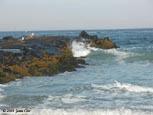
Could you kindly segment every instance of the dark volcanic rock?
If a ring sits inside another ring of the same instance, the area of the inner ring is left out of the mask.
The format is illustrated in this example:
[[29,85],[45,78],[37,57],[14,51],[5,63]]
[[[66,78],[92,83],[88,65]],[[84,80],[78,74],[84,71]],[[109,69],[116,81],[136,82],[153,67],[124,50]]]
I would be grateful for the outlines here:
[[89,35],[86,31],[82,31],[79,36],[80,38],[93,39],[97,39],[98,38],[97,35]]
[[118,46],[114,43],[113,42],[109,37],[101,38],[99,38],[95,35],[89,35],[87,32],[83,31],[82,31],[79,36],[81,40],[82,38],[85,39],[85,43],[86,41],[89,45],[90,44],[91,47],[93,47],[105,49],[118,48]]
[[79,36],[80,37],[85,38],[89,38],[90,37],[86,31],[82,31]]

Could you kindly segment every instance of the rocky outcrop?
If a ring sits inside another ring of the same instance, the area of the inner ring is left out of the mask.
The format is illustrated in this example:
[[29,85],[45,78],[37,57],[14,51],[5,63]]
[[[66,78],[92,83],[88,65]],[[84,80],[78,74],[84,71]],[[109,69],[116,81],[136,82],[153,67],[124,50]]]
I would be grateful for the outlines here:
[[87,32],[83,31],[82,31],[79,36],[80,39],[83,39],[81,38],[85,39],[86,43],[87,41],[89,45],[90,44],[91,47],[93,47],[105,49],[118,48],[118,46],[114,43],[113,42],[109,37],[101,38],[99,38],[95,35],[89,35]]
[[98,39],[97,35],[89,35],[86,31],[82,31],[79,36],[80,38],[91,39]]
[[[51,76],[62,72],[69,71],[75,71],[76,68],[81,67],[86,64],[85,60],[82,58],[77,58],[73,56],[71,49],[71,45],[70,45],[72,41],[73,40],[68,37],[52,36],[32,36],[32,39],[17,39],[10,36],[6,37],[4,37],[0,42],[0,84],[2,83],[6,83],[13,80],[25,77],[26,76]],[[116,44],[115,44],[108,38],[100,39],[96,36],[92,36],[90,35],[84,31],[82,31],[79,36],[79,38],[73,38],[76,40],[85,39],[85,42],[89,42],[92,47],[105,48],[103,49],[117,48]]]
[[[1,69],[0,70],[0,83],[6,83],[6,82],[14,80],[18,78],[22,78],[25,76],[51,76],[55,74],[67,71],[75,71],[75,68],[79,67],[79,64],[85,64],[85,61],[78,59],[73,57],[71,50],[68,49],[68,48],[64,48],[62,52],[62,55],[53,55],[45,54],[40,58],[35,56],[27,57],[24,54],[24,56],[20,58],[16,55],[9,53],[3,55],[1,64],[0,65]],[[24,59],[26,58],[31,58],[29,59]]]
[[[2,50],[0,50],[0,83],[6,83],[13,80],[27,76],[51,76],[55,74],[67,71],[75,71],[76,67],[80,67],[80,64],[85,64],[85,61],[82,59],[78,59],[74,57],[73,56],[70,46],[70,40],[66,38],[54,37],[48,37],[42,36],[44,37],[39,37],[31,39],[27,39],[23,41],[16,39],[7,39],[1,41],[0,44]],[[15,48],[16,49],[20,50],[20,52],[14,52]]]
[[92,40],[91,45],[91,47],[102,48],[103,49],[107,49],[118,48],[118,46],[114,43],[113,43],[111,39],[107,38],[103,38],[105,39],[100,39]]

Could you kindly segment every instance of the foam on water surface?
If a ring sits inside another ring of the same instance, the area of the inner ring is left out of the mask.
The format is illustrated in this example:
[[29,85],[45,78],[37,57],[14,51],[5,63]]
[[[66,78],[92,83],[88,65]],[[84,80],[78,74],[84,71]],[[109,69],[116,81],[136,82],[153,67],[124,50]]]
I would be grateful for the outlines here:
[[85,57],[87,56],[94,51],[97,51],[102,52],[106,54],[110,54],[115,56],[117,57],[116,60],[120,63],[124,61],[124,59],[125,59],[131,56],[135,56],[136,54],[129,52],[124,51],[120,51],[120,49],[103,49],[92,47],[90,47],[90,44],[87,44],[81,41],[75,41],[75,39],[72,43],[72,52],[74,57]]
[[1,101],[4,97],[5,98],[4,92],[4,88],[8,86],[6,85],[0,84],[0,99]]
[[[109,36],[121,48],[113,49],[100,49],[92,47],[88,44],[83,41],[73,41],[71,46],[74,57],[87,57],[86,62],[90,64],[85,66],[85,68],[80,68],[73,72],[67,72],[60,74],[54,76],[56,77],[31,77],[9,83],[8,87],[0,86],[0,95],[5,98],[0,98],[0,105],[5,106],[11,106],[15,108],[20,107],[29,107],[29,104],[32,108],[30,114],[35,115],[79,115],[77,114],[84,115],[153,115],[153,70],[152,72],[153,64],[153,54],[152,56],[153,49],[152,45],[153,37],[153,29],[149,30],[127,30],[99,31],[95,31],[99,37]],[[79,32],[73,31],[71,32],[67,32],[59,33],[62,35],[70,35],[74,34],[75,36],[79,34]],[[52,32],[51,34],[56,35],[60,32],[58,32]],[[33,32],[39,35],[38,32]],[[50,35],[50,31],[48,34]],[[124,107],[123,109],[120,107]],[[112,81],[117,80],[114,82]]]
[[69,103],[67,104],[71,103],[75,103],[85,101],[84,97],[80,96],[75,96],[71,94],[66,94],[68,95],[60,96],[49,96],[47,100],[49,100],[49,101],[57,99],[60,100],[64,103]]
[[139,93],[153,93],[153,88],[152,87],[148,87],[136,85],[125,83],[121,83],[117,81],[114,82],[116,83],[106,85],[102,85],[92,84],[92,87],[96,89],[102,90],[115,91],[115,90],[118,91],[116,90],[125,91]]
[[153,113],[153,112],[150,112],[138,110],[124,109],[125,108],[121,109],[123,108],[119,109],[109,109],[93,110],[64,110],[60,109],[56,110],[47,109],[39,110],[33,110],[31,114],[44,115],[79,115],[77,114],[82,115],[152,115]]

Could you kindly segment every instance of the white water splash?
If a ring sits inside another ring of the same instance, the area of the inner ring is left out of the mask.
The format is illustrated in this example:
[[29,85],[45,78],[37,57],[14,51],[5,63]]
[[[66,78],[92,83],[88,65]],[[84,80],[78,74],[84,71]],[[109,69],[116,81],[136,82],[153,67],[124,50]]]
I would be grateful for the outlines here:
[[75,41],[75,39],[72,43],[72,48],[73,56],[76,57],[85,57],[91,53],[93,51],[100,51],[101,49],[93,47],[90,47],[90,44],[88,44],[82,41]]
[[153,93],[153,88],[151,87],[147,87],[135,85],[125,83],[121,83],[117,81],[114,82],[116,83],[105,85],[100,85],[92,84],[92,87],[99,90],[103,90],[114,91],[120,90],[121,91],[125,91],[139,93]]
[[153,113],[151,112],[143,111],[139,110],[135,110],[127,109],[121,108],[123,109],[111,109],[113,110],[109,109],[94,110],[90,111],[92,110],[67,110],[59,109],[55,110],[49,109],[40,109],[32,110],[31,114],[30,115],[34,114],[39,115],[79,115],[77,114],[82,115],[152,115]]
[[85,57],[90,54],[91,50],[89,49],[87,44],[83,43],[84,42],[76,41],[74,40],[72,43],[72,48],[73,56],[76,57]]
[[124,61],[124,59],[125,59],[131,56],[135,55],[135,54],[123,51],[121,51],[118,49],[103,49],[92,47],[90,47],[90,44],[87,44],[81,41],[75,41],[75,39],[72,43],[72,48],[73,56],[76,57],[85,57],[91,53],[93,51],[100,51],[106,54],[110,54],[115,56],[117,57],[116,60],[120,63]]

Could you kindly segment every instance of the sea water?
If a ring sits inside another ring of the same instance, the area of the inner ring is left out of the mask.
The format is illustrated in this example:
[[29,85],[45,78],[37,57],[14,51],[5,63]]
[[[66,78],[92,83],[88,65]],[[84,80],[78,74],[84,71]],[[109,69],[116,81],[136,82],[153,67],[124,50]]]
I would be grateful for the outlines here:
[[[74,41],[72,44],[72,50],[75,57],[86,56],[85,60],[90,65],[86,65],[85,68],[80,68],[73,72],[67,72],[63,73],[50,77],[51,76],[39,77],[27,77],[21,80],[14,81],[0,86],[0,106],[8,108],[28,108],[32,111],[28,114],[41,115],[85,115],[153,115],[153,29],[129,29],[125,30],[93,30],[87,31],[92,35],[96,34],[99,37],[104,37],[108,36],[112,38],[112,40],[121,48],[105,50],[94,48],[84,46],[85,44]],[[38,35],[60,35],[77,36],[80,31],[42,31],[38,32],[32,32]],[[19,37],[23,35],[27,35],[27,32],[1,32],[0,35],[2,37],[8,35],[12,35],[16,37]]]

